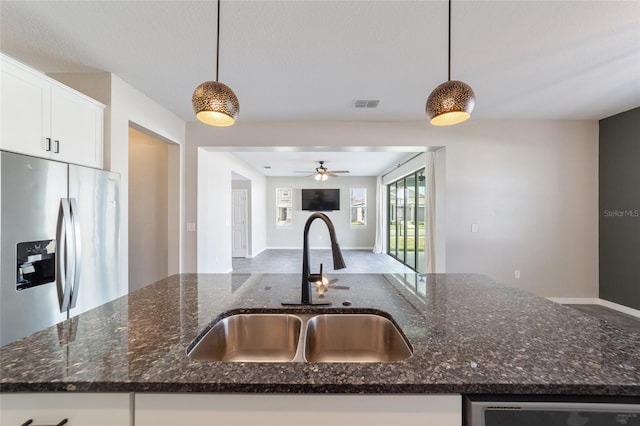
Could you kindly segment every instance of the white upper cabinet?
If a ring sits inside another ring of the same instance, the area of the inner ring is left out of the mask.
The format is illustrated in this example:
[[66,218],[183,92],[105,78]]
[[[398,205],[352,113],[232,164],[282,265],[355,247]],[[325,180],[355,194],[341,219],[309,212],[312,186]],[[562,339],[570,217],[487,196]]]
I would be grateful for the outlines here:
[[0,110],[1,114],[1,132],[0,147],[3,149],[41,157],[51,157],[46,151],[46,139],[50,133],[50,105],[51,93],[50,84],[39,76],[22,70],[2,57],[2,68],[0,88],[1,100]]
[[87,165],[102,168],[103,131],[104,113],[103,107],[87,101],[85,97],[75,92],[71,92],[57,87],[52,87],[51,96],[51,134],[53,138],[52,158],[71,163]]
[[0,149],[98,168],[102,168],[103,149],[104,105],[72,89],[9,58],[2,55],[0,93],[1,102],[0,106],[1,122]]

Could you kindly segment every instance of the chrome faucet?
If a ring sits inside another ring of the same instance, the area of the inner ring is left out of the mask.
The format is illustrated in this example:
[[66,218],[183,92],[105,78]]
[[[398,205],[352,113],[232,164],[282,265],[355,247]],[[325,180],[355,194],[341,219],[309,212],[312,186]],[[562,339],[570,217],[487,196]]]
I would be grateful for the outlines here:
[[302,271],[301,294],[301,302],[283,302],[282,305],[330,305],[331,301],[313,301],[312,298],[311,284],[322,280],[322,265],[321,265],[319,274],[311,274],[309,263],[309,247],[308,236],[311,224],[316,219],[322,219],[328,227],[331,241],[331,246],[333,259],[334,269],[342,269],[346,267],[341,251],[338,244],[333,223],[324,213],[316,212],[309,216],[305,225],[303,241],[303,258]]

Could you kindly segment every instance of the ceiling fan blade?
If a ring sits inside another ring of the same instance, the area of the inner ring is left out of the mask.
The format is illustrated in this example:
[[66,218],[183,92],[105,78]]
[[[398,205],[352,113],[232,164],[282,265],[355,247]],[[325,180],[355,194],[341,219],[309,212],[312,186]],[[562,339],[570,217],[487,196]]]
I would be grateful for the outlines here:
[[295,171],[292,173],[305,173],[307,174],[312,173],[314,172],[306,171]]
[[331,285],[330,288],[334,289],[345,290],[349,290],[350,288],[349,286],[337,285]]
[[332,174],[343,173],[350,173],[350,171],[344,171],[346,170],[338,171],[331,170],[327,172],[330,173],[334,173]]

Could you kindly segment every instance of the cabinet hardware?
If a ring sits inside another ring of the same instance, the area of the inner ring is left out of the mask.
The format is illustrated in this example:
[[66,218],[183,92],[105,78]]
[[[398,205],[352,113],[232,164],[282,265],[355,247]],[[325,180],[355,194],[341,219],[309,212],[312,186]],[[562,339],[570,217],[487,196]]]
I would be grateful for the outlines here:
[[51,151],[51,138],[46,138],[46,143],[45,150],[47,151]]
[[[33,419],[29,419],[24,423],[20,426],[30,426],[28,425],[35,426],[39,426],[37,425],[33,425]],[[55,425],[48,425],[51,426],[62,426],[68,423],[68,419],[63,419],[63,420]],[[38,425],[41,426],[48,426],[46,425]]]
[[54,147],[55,145],[54,153],[58,153],[60,152],[59,149],[59,140],[54,140],[54,145],[55,143]]

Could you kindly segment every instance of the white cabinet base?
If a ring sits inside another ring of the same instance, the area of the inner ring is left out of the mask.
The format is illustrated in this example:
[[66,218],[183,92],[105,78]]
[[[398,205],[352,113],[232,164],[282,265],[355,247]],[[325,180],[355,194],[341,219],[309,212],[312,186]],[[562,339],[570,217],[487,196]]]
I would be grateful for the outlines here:
[[4,393],[0,395],[0,425],[17,426],[24,424],[27,420],[32,419],[34,425],[55,425],[64,419],[68,419],[67,426],[132,426],[130,403],[132,396],[126,393],[113,394],[65,393],[15,393],[8,394]]
[[214,425],[237,426],[333,426],[338,425],[363,426],[462,426],[462,404],[460,395],[354,395],[326,394],[302,395],[228,394],[144,394],[135,394],[135,426],[210,426]]

